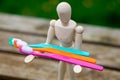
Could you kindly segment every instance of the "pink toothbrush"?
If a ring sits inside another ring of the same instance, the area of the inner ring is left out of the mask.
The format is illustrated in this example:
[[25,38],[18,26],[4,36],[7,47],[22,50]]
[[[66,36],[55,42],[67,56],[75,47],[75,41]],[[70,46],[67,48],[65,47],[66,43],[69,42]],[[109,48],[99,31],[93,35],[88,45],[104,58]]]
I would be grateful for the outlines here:
[[70,63],[70,64],[79,65],[84,67],[89,68],[96,70],[102,71],[104,68],[101,66],[87,62],[80,60],[76,60],[78,59],[71,58],[64,56],[63,56],[56,54],[46,53],[42,53],[37,51],[33,51],[32,48],[28,47],[29,46],[25,46],[21,48],[19,48],[19,51],[25,54],[37,56],[41,57],[50,58],[57,60],[58,60]]

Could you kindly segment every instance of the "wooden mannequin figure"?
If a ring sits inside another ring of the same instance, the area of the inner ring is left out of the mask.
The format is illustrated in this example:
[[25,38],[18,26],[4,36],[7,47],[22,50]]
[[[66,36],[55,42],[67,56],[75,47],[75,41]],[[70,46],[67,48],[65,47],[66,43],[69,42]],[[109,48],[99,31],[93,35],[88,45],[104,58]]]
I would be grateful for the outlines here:
[[[46,42],[43,44],[29,44],[24,41],[21,40],[16,38],[11,38],[9,39],[9,43],[10,45],[15,47],[18,48],[21,53],[26,54],[27,54],[27,57],[25,57],[24,62],[27,63],[31,62],[36,56],[46,57],[48,58],[52,58],[56,60],[60,60],[58,67],[58,80],[64,80],[64,76],[66,71],[67,68],[69,74],[70,80],[75,80],[74,72],[78,73],[81,72],[81,67],[82,66],[88,68],[90,68],[96,70],[102,71],[104,68],[103,66],[99,66],[99,65],[93,63],[96,63],[96,60],[91,58],[79,56],[72,52],[80,51],[79,52],[79,53],[84,53],[86,52],[82,51],[79,50],[81,46],[82,42],[82,36],[84,29],[82,26],[77,26],[76,22],[70,19],[71,17],[71,6],[66,2],[62,2],[58,4],[57,9],[57,13],[59,17],[59,19],[57,20],[51,20],[50,22],[50,26],[48,30]],[[60,43],[59,46],[54,45],[50,44],[52,41],[54,37],[55,36],[56,36]],[[77,65],[73,68],[72,64],[73,64]],[[88,52],[87,57],[89,54]],[[67,47],[69,48],[64,48]],[[81,55],[83,54],[79,54]],[[78,65],[82,65],[80,66]],[[74,49],[71,49],[72,48]]]
[[[66,2],[63,2],[59,3],[57,7],[57,11],[59,18],[58,20],[52,20],[50,21],[50,25],[47,36],[46,44],[51,43],[52,39],[53,41],[54,36],[56,36],[60,43],[60,46],[67,47],[71,47],[76,49],[80,49],[80,48],[82,41],[82,34],[84,30],[83,27],[79,26],[77,26],[76,22],[70,19],[71,17],[71,6]],[[58,80],[63,80],[64,78],[65,73],[66,69],[67,66],[68,68],[70,78],[70,80],[75,80],[73,69],[72,65],[61,61],[59,62],[58,75]],[[74,47],[71,46],[75,45],[74,46]]]

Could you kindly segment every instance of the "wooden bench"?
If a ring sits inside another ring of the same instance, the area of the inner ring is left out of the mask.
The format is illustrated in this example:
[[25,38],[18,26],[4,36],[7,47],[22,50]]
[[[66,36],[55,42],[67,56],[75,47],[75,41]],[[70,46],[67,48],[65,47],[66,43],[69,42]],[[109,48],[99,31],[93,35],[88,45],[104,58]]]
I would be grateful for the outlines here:
[[[30,63],[25,65],[24,60],[25,55],[20,55],[16,49],[8,45],[8,38],[10,37],[14,37],[19,38],[30,43],[38,43],[45,42],[46,38],[47,31],[49,26],[49,20],[45,19],[28,17],[15,15],[11,15],[2,13],[0,13],[0,80],[57,80],[57,75],[58,61],[53,60],[51,59],[41,58],[37,58]],[[85,30],[83,40],[83,44],[82,49],[91,53],[91,56],[97,60],[97,63],[105,67],[105,70],[101,72],[92,70],[90,69],[83,68],[83,70],[81,73],[77,74],[76,75],[77,80],[120,80],[120,34],[120,30],[118,29],[111,29],[103,27],[95,26],[91,25],[79,24],[85,27]],[[56,38],[55,38],[53,42],[54,44],[58,44],[58,42]],[[65,79],[65,80],[69,80],[69,78],[66,74]]]

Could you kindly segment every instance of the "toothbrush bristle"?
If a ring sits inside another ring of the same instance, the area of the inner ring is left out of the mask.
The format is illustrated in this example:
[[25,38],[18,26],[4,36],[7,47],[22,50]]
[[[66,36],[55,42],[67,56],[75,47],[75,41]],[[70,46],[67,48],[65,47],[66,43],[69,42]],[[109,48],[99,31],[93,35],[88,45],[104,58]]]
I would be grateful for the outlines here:
[[17,46],[27,46],[28,45],[25,41],[19,40],[17,40]]
[[34,51],[33,50],[31,47],[26,46],[22,46],[21,49],[22,52],[30,54]]

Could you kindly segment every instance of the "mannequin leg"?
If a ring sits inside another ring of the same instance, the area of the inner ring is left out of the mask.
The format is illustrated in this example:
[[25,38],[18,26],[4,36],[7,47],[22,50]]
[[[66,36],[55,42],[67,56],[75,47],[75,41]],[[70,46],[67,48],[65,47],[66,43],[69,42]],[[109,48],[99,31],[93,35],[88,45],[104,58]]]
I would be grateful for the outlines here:
[[66,69],[66,63],[65,63],[61,61],[60,60],[58,67],[58,80],[64,80],[65,73]]
[[75,78],[75,74],[73,70],[73,65],[69,64],[67,64],[68,70],[68,74],[70,78],[70,80],[77,80]]

